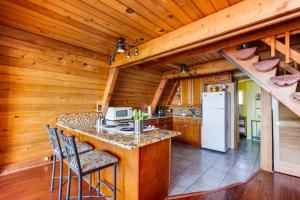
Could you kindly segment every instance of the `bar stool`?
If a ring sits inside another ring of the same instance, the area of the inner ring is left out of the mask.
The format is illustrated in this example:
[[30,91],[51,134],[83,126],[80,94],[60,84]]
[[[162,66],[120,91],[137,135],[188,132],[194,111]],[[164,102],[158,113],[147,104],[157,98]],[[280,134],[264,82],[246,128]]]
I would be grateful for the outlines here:
[[[116,200],[116,177],[117,173],[116,169],[118,160],[119,159],[105,151],[95,150],[88,152],[84,154],[78,154],[78,149],[74,140],[74,136],[65,136],[61,130],[59,134],[62,140],[63,145],[67,156],[68,162],[68,179],[66,199],[77,197],[80,200],[83,198],[111,198],[114,200]],[[89,196],[82,196],[82,177],[93,173],[98,171],[98,182],[93,192],[98,189],[98,195],[92,197],[93,193]],[[100,179],[100,170],[107,168],[113,166],[113,186],[112,186],[105,182]],[[78,178],[78,196],[70,196],[71,171],[71,170],[77,174]],[[100,194],[100,184],[102,184],[108,188],[112,191],[112,196],[107,196]]]
[[[65,153],[64,149],[61,148],[60,140],[56,128],[50,128],[50,126],[48,125],[46,125],[47,131],[48,129],[48,134],[50,139],[53,152],[53,156],[52,169],[51,183],[50,190],[53,191],[54,183],[54,178],[59,178],[59,190],[58,199],[61,200],[62,198],[62,191],[63,171],[63,161],[66,157],[66,153]],[[90,145],[84,142],[76,142],[76,146],[80,154],[88,152],[94,149],[93,148],[91,145]],[[55,177],[55,173],[56,159],[58,157],[60,161],[60,175],[59,177]]]

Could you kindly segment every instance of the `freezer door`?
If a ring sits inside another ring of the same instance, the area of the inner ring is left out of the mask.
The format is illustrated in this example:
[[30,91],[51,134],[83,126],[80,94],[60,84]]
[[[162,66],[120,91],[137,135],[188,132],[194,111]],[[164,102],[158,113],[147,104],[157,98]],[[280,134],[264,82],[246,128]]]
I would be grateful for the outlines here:
[[225,152],[227,151],[226,134],[226,126],[225,121],[226,119],[225,114],[225,110],[223,109],[203,109],[202,133],[201,137],[202,141],[202,148],[205,148],[213,150]]
[[225,108],[226,104],[226,92],[205,92],[204,94],[203,92],[203,97],[202,101],[203,105],[203,109],[218,108]]

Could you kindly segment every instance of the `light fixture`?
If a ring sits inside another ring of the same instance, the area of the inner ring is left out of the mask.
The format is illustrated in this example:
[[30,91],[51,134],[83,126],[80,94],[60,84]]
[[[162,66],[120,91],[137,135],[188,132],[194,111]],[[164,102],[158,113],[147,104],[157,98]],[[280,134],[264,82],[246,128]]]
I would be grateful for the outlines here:
[[137,40],[133,43],[128,42],[122,37],[121,37],[117,39],[116,45],[116,49],[113,49],[115,50],[109,52],[107,55],[109,59],[108,60],[108,64],[110,65],[114,62],[116,57],[114,56],[118,53],[125,53],[125,56],[128,58],[132,57],[131,56],[131,49],[133,49],[133,53],[135,56],[139,55],[139,51],[138,46],[139,42],[144,40],[143,38],[135,39]]
[[187,73],[187,66],[184,64],[180,66],[182,67],[179,69],[181,69],[181,73]]
[[126,52],[126,57],[129,58],[130,58],[131,54],[130,50],[129,48]]
[[126,12],[130,14],[134,13],[134,10],[132,8],[128,7],[126,10]]
[[134,55],[137,56],[139,55],[139,51],[138,47],[135,47],[134,50]]
[[119,53],[124,53],[126,50],[125,43],[125,39],[123,38],[118,38],[116,46],[116,51]]
[[111,57],[111,61],[114,62],[115,60],[115,53],[112,53]]

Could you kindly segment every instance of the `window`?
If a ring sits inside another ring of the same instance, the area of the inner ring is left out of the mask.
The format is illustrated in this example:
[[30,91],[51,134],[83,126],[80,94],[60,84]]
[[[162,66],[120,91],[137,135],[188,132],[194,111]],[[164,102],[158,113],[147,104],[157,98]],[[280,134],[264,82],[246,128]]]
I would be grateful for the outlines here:
[[239,105],[243,105],[243,91],[239,91],[238,94],[238,101]]

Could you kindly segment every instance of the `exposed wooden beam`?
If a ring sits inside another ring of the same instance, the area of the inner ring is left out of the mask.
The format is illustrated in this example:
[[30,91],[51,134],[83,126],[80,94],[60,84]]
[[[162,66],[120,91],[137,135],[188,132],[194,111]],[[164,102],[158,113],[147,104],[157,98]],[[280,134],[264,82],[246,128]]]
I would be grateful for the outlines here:
[[109,105],[109,103],[113,94],[113,92],[117,79],[119,71],[118,67],[113,69],[110,69],[109,75],[107,80],[103,96],[102,103],[102,110],[103,114],[106,114],[107,109]]
[[161,97],[163,93],[165,87],[168,81],[168,79],[164,79],[163,77],[160,82],[154,97],[152,101],[151,106],[152,114],[154,113]]
[[290,35],[298,34],[300,32],[299,27],[300,29],[300,20],[294,20],[283,25],[275,26],[266,28],[266,27],[254,32],[250,32],[237,37],[230,38],[219,42],[192,49],[179,53],[157,59],[153,59],[142,66],[146,68],[149,67],[154,67],[168,63],[172,62],[176,62],[199,55],[204,54],[202,53],[210,52],[214,53],[221,49],[226,48],[253,41],[267,37],[274,36],[275,34],[275,38],[282,38],[285,36],[284,31],[290,31]]
[[174,87],[172,89],[169,97],[167,101],[167,105],[171,105],[172,102],[177,92],[177,90],[180,85],[180,80],[179,82],[178,78],[174,84]]
[[180,78],[192,76],[202,75],[216,73],[227,71],[231,71],[236,70],[238,69],[231,63],[226,60],[222,60],[218,61],[210,62],[202,64],[201,64],[194,66],[192,70],[191,70],[186,73],[182,73],[174,72],[174,70],[172,70],[168,71],[163,74],[163,78],[167,79]]
[[299,71],[295,68],[286,63],[282,61],[280,63],[280,67],[284,69],[286,71],[292,74],[296,75],[300,75],[300,71]]
[[271,39],[270,43],[271,51],[271,57],[275,57],[276,53],[275,42],[275,36],[271,36],[270,39]]
[[290,34],[287,30],[287,32],[285,32],[285,62],[288,63],[290,62]]
[[[281,53],[284,54],[286,53],[286,48],[285,44],[284,44],[281,42],[277,40],[275,40],[275,49]],[[290,47],[289,55],[290,53],[289,57],[298,63],[300,63],[300,53],[299,53],[291,48]],[[263,39],[260,41],[262,41],[267,44],[270,45],[272,44],[272,39],[269,37]]]
[[167,64],[165,65],[176,69],[181,69],[181,67],[173,64]]
[[262,117],[261,124],[261,145],[260,149],[261,155],[261,163],[260,165],[261,169],[272,172],[272,155],[273,157],[272,148],[272,141],[273,143],[272,136],[272,125],[273,127],[272,120],[272,95],[266,91],[262,88],[261,89],[261,113]]
[[[291,11],[299,11],[300,7],[300,1],[294,0],[246,0],[235,5],[222,10],[206,17],[198,20],[185,26],[142,44],[139,46],[140,54],[137,56],[133,56],[127,60],[123,54],[119,54],[116,56],[116,60],[111,67],[118,67],[135,64],[140,61],[143,60],[167,53],[185,50],[184,48],[188,48],[202,46],[210,39],[217,41],[253,30],[269,25],[280,22],[280,20],[287,20],[300,15],[300,12],[295,15],[291,15]],[[249,10],[249,12],[245,12],[245,10]],[[235,31],[235,34],[230,34]],[[288,17],[284,15],[290,15]]]

